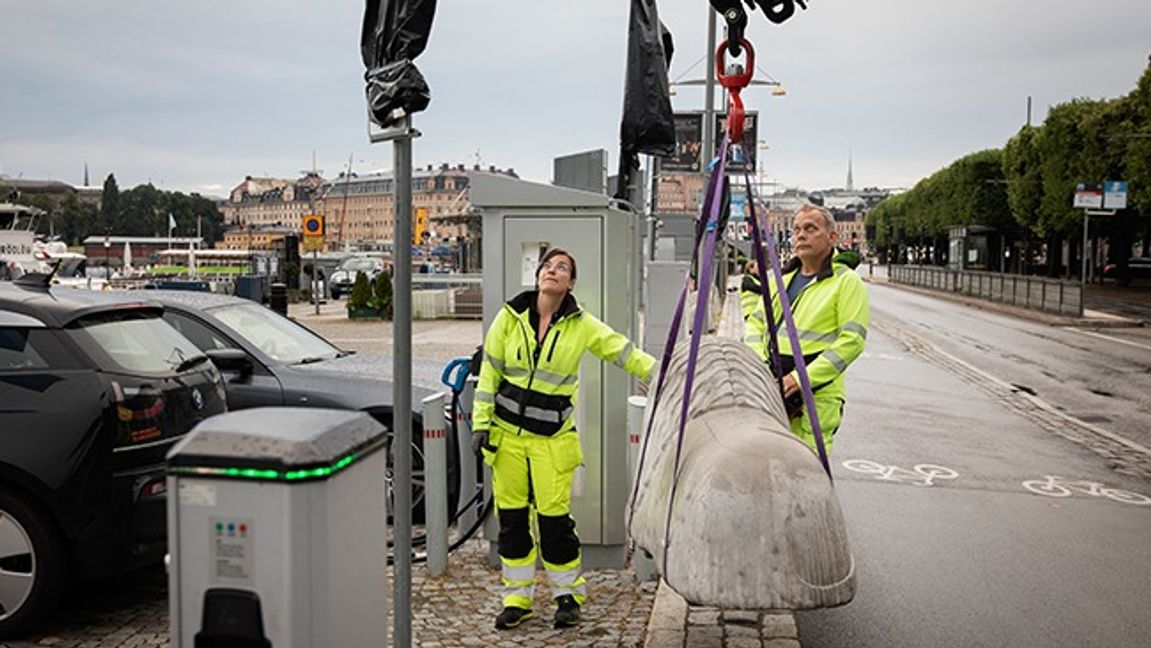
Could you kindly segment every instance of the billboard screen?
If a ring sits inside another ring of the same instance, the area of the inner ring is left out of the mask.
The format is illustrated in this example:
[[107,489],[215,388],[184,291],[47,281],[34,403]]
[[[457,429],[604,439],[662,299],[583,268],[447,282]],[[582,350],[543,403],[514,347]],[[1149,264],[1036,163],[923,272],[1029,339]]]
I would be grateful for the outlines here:
[[[674,117],[677,141],[675,153],[669,157],[662,158],[661,169],[668,172],[701,172],[700,155],[703,137],[702,128],[704,114],[701,111],[688,113],[676,113]],[[744,159],[742,163],[729,162],[727,169],[732,172],[755,171],[758,129],[758,112],[752,111],[745,114],[744,135],[741,143]],[[716,113],[714,129],[716,136],[713,158],[719,151],[726,124],[726,113]]]

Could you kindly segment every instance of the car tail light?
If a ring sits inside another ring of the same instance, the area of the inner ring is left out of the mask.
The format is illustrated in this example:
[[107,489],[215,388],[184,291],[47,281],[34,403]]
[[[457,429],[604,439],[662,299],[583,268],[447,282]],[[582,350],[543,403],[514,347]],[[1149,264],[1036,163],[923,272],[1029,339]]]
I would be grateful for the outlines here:
[[147,480],[136,489],[136,498],[137,500],[164,496],[167,492],[167,483],[165,478],[161,476]]
[[136,387],[124,386],[113,380],[112,385],[116,400],[115,406],[119,423],[118,439],[119,445],[137,444],[157,439],[163,436],[161,422],[165,407],[163,392],[148,385]]

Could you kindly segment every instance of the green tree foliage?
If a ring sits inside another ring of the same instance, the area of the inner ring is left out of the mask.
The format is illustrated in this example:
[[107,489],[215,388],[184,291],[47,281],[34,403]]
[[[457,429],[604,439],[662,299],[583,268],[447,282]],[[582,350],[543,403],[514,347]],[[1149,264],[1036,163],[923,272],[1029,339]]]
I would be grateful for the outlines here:
[[1035,143],[1040,152],[1040,175],[1043,191],[1040,204],[1038,231],[1047,234],[1065,236],[1073,234],[1082,224],[1083,213],[1073,207],[1072,200],[1077,182],[1102,180],[1097,174],[1101,172],[1099,159],[1088,151],[1093,129],[1088,123],[1093,120],[1093,113],[1102,109],[1102,103],[1085,99],[1078,99],[1052,107]]
[[[1130,95],[1110,100],[1077,99],[1052,107],[1043,126],[1025,126],[999,151],[985,151],[969,155],[923,180],[908,192],[887,198],[868,214],[868,224],[874,226],[878,247],[915,240],[922,233],[936,239],[952,225],[981,224],[1008,230],[1018,228],[1047,238],[1051,251],[1062,237],[1078,240],[1084,214],[1072,204],[1077,182],[1129,181],[1128,211],[1092,222],[1094,233],[1109,238],[1122,254],[1141,231],[1145,247],[1151,248],[1151,66],[1147,67]],[[993,169],[998,158],[1000,171]]]
[[1142,255],[1151,255],[1151,64],[1142,75],[1136,87],[1126,99],[1130,120],[1122,134],[1125,147],[1124,165],[1126,172],[1123,178],[1129,181],[1129,207],[1138,213],[1138,226],[1143,229]]
[[59,216],[57,232],[68,245],[80,245],[84,239],[94,228],[94,223],[97,217],[97,211],[94,205],[80,202],[75,194],[69,193],[64,197],[59,206]]
[[124,236],[134,236],[151,237],[167,235],[167,211],[163,209],[165,202],[162,193],[149,183],[120,193],[120,223],[115,233]]
[[393,299],[393,295],[392,278],[390,272],[384,271],[377,277],[373,286],[373,294],[370,306],[380,312],[385,314],[390,318]]
[[99,216],[96,223],[96,231],[90,234],[101,234],[106,231],[117,232],[120,226],[120,191],[114,175],[110,173],[104,181]]
[[1014,224],[1008,204],[1002,165],[1003,151],[992,149],[971,154],[922,180],[910,191],[884,200],[872,210],[867,221],[875,226],[879,246],[891,244],[890,237],[899,240],[924,238],[935,240],[946,239],[951,227],[965,225],[984,225],[1003,228]]
[[371,298],[371,289],[369,280],[366,274],[358,271],[353,285],[346,302],[346,308],[349,310],[357,310],[369,307],[369,301]]
[[208,244],[213,244],[222,237],[221,215],[214,202],[198,194],[189,195],[177,192],[167,192],[156,189],[152,184],[144,184],[119,194],[118,228],[114,230],[115,234],[130,236],[167,236],[169,232],[169,213],[176,222],[176,227],[172,232],[172,236],[195,237],[199,230]]
[[1008,202],[1014,219],[1023,227],[1044,234],[1038,227],[1039,209],[1043,193],[1040,172],[1040,158],[1036,142],[1038,128],[1027,125],[1008,141],[1004,149],[1003,166]]

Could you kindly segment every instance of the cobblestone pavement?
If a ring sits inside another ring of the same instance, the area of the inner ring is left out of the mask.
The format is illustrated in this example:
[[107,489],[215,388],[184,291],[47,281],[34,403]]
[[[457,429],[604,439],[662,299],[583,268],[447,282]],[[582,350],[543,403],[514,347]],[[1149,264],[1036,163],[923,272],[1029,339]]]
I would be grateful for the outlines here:
[[645,648],[800,648],[797,629],[792,612],[788,610],[723,610],[689,605],[666,584],[660,583],[648,628]]
[[[632,570],[594,570],[587,572],[589,600],[584,609],[584,622],[577,628],[557,630],[550,625],[554,607],[550,600],[551,592],[541,570],[536,595],[536,616],[514,630],[500,632],[494,629],[494,619],[499,610],[499,572],[486,563],[486,542],[473,539],[449,557],[448,571],[441,577],[430,577],[421,564],[412,566],[412,644],[426,648],[443,648],[481,646],[511,646],[636,647],[644,644],[656,584],[637,585]],[[20,641],[2,642],[0,646],[15,648],[46,646],[61,648],[96,648],[169,646],[166,574],[159,566],[118,578],[85,585],[73,591],[67,602],[39,633]],[[392,603],[389,597],[389,626]]]

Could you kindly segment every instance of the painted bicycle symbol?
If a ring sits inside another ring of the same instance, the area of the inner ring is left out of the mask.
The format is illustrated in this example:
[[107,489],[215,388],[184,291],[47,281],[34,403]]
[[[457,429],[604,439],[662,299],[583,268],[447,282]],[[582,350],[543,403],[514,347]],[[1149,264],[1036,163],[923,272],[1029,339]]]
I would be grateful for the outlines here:
[[932,464],[917,464],[910,470],[891,465],[883,465],[872,461],[859,459],[853,459],[842,462],[843,467],[856,472],[872,475],[879,480],[905,482],[923,486],[932,486],[936,480],[954,479],[958,477],[958,473],[950,468]]
[[1121,503],[1140,505],[1151,505],[1151,497],[1129,491],[1107,487],[1100,483],[1086,480],[1069,480],[1053,475],[1047,475],[1044,480],[1030,480],[1022,482],[1023,487],[1036,494],[1053,497],[1069,497],[1075,492],[1097,497],[1105,497]]

